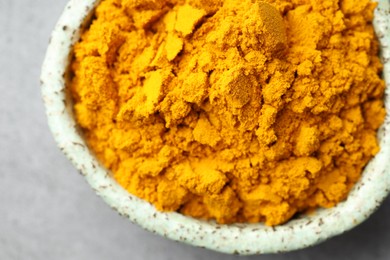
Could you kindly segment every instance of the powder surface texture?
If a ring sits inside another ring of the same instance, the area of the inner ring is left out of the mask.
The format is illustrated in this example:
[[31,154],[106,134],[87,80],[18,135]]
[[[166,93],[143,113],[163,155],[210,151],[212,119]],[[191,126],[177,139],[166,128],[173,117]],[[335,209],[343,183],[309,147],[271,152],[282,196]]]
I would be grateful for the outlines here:
[[75,48],[75,58],[72,66],[74,73],[71,90],[75,102],[74,109],[77,121],[83,129],[88,144],[121,185],[131,193],[155,205],[158,210],[177,211],[196,218],[213,219],[220,223],[245,222],[264,222],[268,225],[282,224],[298,213],[322,207],[331,207],[344,200],[353,186],[359,179],[364,166],[379,150],[375,134],[385,115],[382,99],[385,85],[379,76],[382,68],[378,55],[378,44],[371,24],[375,4],[367,0],[241,0],[103,0],[96,10],[96,17]]

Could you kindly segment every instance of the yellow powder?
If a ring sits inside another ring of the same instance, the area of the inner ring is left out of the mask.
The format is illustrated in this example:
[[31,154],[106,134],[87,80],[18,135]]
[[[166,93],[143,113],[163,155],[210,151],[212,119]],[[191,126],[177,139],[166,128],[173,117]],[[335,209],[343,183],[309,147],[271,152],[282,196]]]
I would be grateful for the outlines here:
[[161,211],[177,211],[197,218],[214,219],[220,223],[245,222],[264,222],[268,225],[282,224],[298,213],[321,207],[331,207],[345,199],[349,191],[358,180],[365,165],[379,150],[375,136],[385,114],[382,102],[384,83],[379,76],[382,66],[378,57],[378,44],[371,24],[375,4],[367,0],[268,0],[264,1],[242,0],[103,0],[96,10],[96,18],[75,47],[74,76],[71,88],[75,103],[75,115],[91,148],[120,184],[131,193],[152,203]]

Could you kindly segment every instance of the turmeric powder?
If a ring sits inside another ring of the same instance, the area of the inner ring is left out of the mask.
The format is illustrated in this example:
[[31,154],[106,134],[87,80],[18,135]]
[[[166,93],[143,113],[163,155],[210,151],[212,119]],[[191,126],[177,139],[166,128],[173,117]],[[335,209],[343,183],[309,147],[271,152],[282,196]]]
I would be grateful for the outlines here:
[[284,223],[296,214],[322,207],[328,208],[345,199],[367,163],[379,150],[375,134],[385,116],[383,101],[384,83],[379,76],[382,66],[378,57],[378,44],[371,24],[375,4],[366,0],[108,0],[103,0],[97,8],[95,18],[74,49],[75,57],[72,67],[74,75],[71,85],[76,120],[83,130],[89,146],[122,186],[131,193],[146,200],[162,211],[177,211],[196,218],[213,219],[220,223],[245,222],[263,222],[272,226]]

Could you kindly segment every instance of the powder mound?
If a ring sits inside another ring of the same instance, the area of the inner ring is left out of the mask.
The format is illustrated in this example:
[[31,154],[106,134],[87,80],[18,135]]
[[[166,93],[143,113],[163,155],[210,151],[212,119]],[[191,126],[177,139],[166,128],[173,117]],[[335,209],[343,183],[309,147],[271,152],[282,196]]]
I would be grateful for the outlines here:
[[71,85],[76,119],[84,131],[88,144],[121,185],[131,193],[152,203],[161,211],[177,211],[196,218],[213,219],[220,223],[247,222],[264,222],[268,225],[282,224],[298,213],[310,211],[319,207],[331,207],[345,199],[367,163],[379,150],[375,134],[385,115],[383,101],[384,83],[379,76],[382,68],[378,55],[378,44],[372,26],[374,2],[357,0],[304,0],[242,0],[102,0],[96,10],[96,17],[75,48],[75,59],[72,66],[75,75]]

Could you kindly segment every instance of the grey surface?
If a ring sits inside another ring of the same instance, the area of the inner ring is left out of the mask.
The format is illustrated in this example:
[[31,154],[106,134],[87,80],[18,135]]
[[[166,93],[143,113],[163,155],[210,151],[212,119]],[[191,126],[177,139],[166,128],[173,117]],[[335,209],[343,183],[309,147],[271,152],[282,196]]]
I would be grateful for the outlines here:
[[[39,80],[40,68],[49,36],[67,0],[0,0],[0,259],[166,259],[238,259],[238,256],[228,256],[170,241],[147,232],[143,230],[121,217],[97,197],[78,173],[57,148],[48,129],[40,95]],[[330,259],[390,259],[390,199],[366,222],[348,233],[312,248],[282,255],[275,255],[243,257],[249,259]]]

